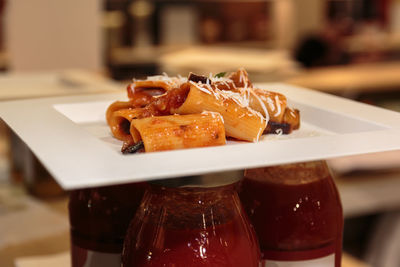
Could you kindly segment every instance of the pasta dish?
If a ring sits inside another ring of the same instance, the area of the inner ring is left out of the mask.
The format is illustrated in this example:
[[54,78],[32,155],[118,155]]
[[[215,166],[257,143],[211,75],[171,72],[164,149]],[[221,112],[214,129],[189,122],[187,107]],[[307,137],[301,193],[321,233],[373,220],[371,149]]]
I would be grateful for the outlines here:
[[299,110],[288,107],[286,97],[282,94],[257,88],[252,85],[245,70],[242,68],[227,75],[220,73],[214,76],[202,76],[191,73],[188,78],[178,77],[169,77],[165,75],[151,76],[144,80],[134,80],[127,88],[128,101],[116,101],[109,106],[106,113],[107,122],[114,137],[123,141],[122,152],[127,153],[162,151],[176,149],[224,145],[227,138],[252,142],[257,142],[263,134],[288,134],[300,127],[300,115]]

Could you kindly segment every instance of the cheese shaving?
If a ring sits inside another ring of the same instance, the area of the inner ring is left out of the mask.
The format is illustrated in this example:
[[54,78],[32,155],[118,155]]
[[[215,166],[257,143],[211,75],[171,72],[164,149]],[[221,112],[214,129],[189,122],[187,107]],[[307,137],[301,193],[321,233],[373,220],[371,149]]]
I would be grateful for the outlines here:
[[281,112],[281,107],[278,95],[275,95],[275,102],[277,107],[277,111],[276,112],[274,115],[276,117],[277,117],[281,114],[282,110]]
[[[264,104],[254,92],[251,88],[247,88],[247,90],[238,91],[238,92],[227,90],[221,90],[217,88],[212,88],[211,84],[195,83],[191,81],[189,82],[203,92],[214,95],[214,97],[218,100],[224,99],[228,99],[233,101],[241,107],[246,108],[250,112],[249,116],[255,116],[259,117],[261,121],[265,120],[268,122],[269,119],[268,112]],[[250,107],[249,99],[250,100],[249,95],[253,93],[260,103],[266,113],[266,116],[263,116],[260,112],[256,111]]]
[[[161,75],[148,76],[146,80],[149,81],[162,81],[174,87],[178,87],[182,84],[186,82],[187,82],[187,78],[182,77],[180,76],[174,77],[170,77],[165,73],[164,73]],[[135,79],[133,79],[133,82],[138,81]]]

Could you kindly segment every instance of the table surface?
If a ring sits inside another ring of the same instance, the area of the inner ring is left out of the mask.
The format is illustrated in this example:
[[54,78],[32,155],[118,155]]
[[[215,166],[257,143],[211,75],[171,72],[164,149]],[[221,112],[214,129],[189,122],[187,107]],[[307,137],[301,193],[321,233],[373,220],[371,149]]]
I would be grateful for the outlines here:
[[331,67],[319,68],[301,71],[292,77],[287,78],[285,82],[296,85],[328,92],[348,93],[349,92],[371,92],[393,90],[400,90],[400,62],[376,62],[378,63],[360,64]]
[[123,85],[109,79],[100,73],[96,72],[78,69],[69,69],[71,70],[20,73],[6,72],[0,74],[0,100],[10,100],[31,98],[57,96],[87,94],[115,92],[126,88]]

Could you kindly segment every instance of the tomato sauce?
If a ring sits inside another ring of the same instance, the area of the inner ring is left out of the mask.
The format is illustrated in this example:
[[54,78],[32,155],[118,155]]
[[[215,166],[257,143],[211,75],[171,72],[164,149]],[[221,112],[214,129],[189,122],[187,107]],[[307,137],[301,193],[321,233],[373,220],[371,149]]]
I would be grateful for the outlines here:
[[97,264],[97,267],[104,266],[97,263],[91,265],[87,263],[88,255],[91,254],[90,258],[95,258],[96,253],[104,253],[107,255],[115,254],[116,263],[114,266],[110,263],[103,265],[108,267],[119,266],[120,257],[122,250],[124,238],[130,221],[134,215],[139,205],[145,189],[146,185],[145,183],[132,184],[75,190],[70,193],[69,211],[71,230],[72,267],[93,266]]
[[[258,266],[258,258],[253,247],[249,246],[249,237],[245,235],[237,234],[243,232],[239,225],[232,222],[203,229],[184,229],[178,230],[161,228],[157,240],[160,246],[150,250],[144,247],[138,250],[128,259],[124,262],[124,266],[165,266],[184,267],[189,266],[193,267],[200,266],[238,267],[249,266]],[[151,238],[151,235],[145,233],[142,238]]]
[[328,266],[340,266],[341,255],[343,220],[342,209],[338,193],[331,176],[327,176],[309,180],[296,182],[291,178],[278,181],[280,177],[274,180],[266,179],[258,172],[249,175],[244,179],[240,196],[244,207],[256,231],[259,241],[264,260],[287,261],[300,261],[320,258],[334,254],[334,264]]
[[229,185],[224,187],[208,188],[166,188],[154,186],[146,192],[141,205],[128,230],[124,245],[122,263],[123,267],[163,266],[168,267],[200,267],[204,266],[211,267],[258,267],[260,259],[259,247],[253,229],[249,223],[241,205],[234,186]]
[[184,102],[186,99],[190,89],[189,85],[187,83],[182,85],[178,88],[175,88],[169,91],[164,95],[161,96],[149,105],[149,109],[155,107],[161,114],[166,115],[172,114],[172,110],[177,108],[181,106]]

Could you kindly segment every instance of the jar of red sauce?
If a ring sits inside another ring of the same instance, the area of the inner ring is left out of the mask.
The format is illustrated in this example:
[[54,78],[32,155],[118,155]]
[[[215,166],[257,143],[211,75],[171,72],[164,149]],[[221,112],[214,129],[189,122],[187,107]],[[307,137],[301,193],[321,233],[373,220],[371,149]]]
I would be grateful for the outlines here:
[[247,213],[256,231],[261,249],[263,266],[270,267],[311,267],[315,266],[322,267],[341,267],[341,257],[343,222],[342,208],[338,192],[326,163],[321,161],[245,170],[245,178],[242,183],[240,197]]
[[249,223],[239,200],[236,189],[237,180],[222,184],[212,185],[204,180],[202,176],[181,178],[173,180],[166,180],[152,184],[145,193],[140,207],[128,230],[124,245],[122,267],[162,266],[187,267],[205,266],[210,267],[258,267],[260,260],[259,248],[253,228]]
[[116,267],[121,265],[121,254],[124,240],[127,228],[139,205],[144,193],[147,184],[143,183],[135,183],[123,185],[109,186],[75,190],[70,192],[69,207],[69,214],[71,230],[71,251],[72,267]]

